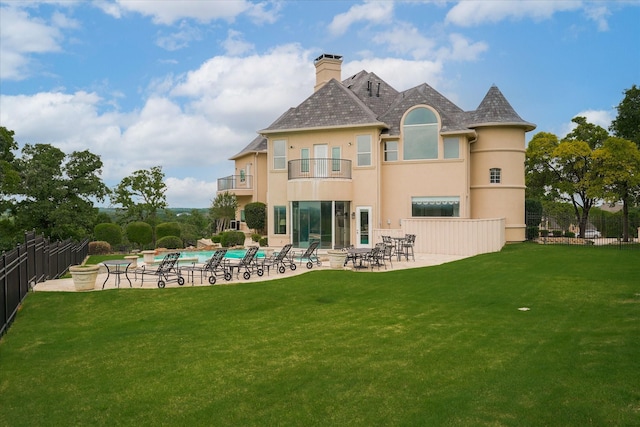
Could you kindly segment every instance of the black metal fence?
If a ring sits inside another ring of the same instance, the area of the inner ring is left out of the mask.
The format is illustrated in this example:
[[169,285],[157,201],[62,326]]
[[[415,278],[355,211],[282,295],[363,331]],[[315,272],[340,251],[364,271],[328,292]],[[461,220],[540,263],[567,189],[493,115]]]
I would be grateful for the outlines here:
[[0,323],[0,337],[4,334],[14,318],[21,303],[34,285],[45,280],[58,278],[64,274],[71,265],[81,264],[88,254],[88,239],[78,243],[69,239],[64,241],[51,242],[42,235],[38,235],[34,232],[27,232],[25,236],[25,242],[9,252],[3,252],[0,258]]
[[617,246],[621,248],[640,249],[640,241],[638,237],[640,223],[635,216],[629,219],[628,234],[626,240],[624,234],[623,219],[621,215],[611,216],[594,215],[589,217],[585,229],[584,238],[580,238],[580,232],[575,216],[567,213],[535,213],[526,212],[526,219],[527,229],[526,236],[527,240],[548,244],[555,244],[609,246]]

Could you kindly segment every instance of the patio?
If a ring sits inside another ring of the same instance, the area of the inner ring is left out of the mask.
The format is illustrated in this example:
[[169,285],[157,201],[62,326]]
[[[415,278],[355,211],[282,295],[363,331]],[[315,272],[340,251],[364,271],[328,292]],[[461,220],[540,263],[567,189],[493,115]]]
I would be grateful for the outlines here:
[[[265,281],[294,276],[317,270],[331,270],[329,263],[329,258],[326,250],[320,250],[318,254],[322,263],[321,266],[314,265],[312,269],[308,269],[304,263],[300,264],[296,262],[297,266],[296,271],[286,267],[285,273],[278,273],[275,269],[271,269],[270,274],[266,273],[261,277],[253,273],[248,280],[234,277],[231,281],[226,281],[222,278],[218,278],[216,285],[233,285]],[[393,261],[393,267],[389,266],[387,270],[383,268],[363,269],[354,270],[350,264],[344,270],[363,272],[381,272],[438,265],[461,259],[466,257],[459,255],[447,255],[416,253],[414,260]],[[67,292],[76,292],[72,278],[65,278],[45,281],[34,286],[33,291],[38,292],[56,291]],[[136,281],[132,272],[129,277],[132,283],[132,288],[157,289],[157,280],[146,277],[143,285],[139,275]],[[102,272],[98,275],[94,290],[102,290],[102,285],[107,278],[107,272]],[[115,277],[111,277],[104,286],[104,290],[117,289]],[[120,289],[129,289],[129,282],[123,277],[120,284]],[[196,276],[193,286],[211,286],[206,280],[202,284]],[[174,280],[166,284],[166,288],[181,287]],[[191,283],[187,281],[182,287],[191,287]],[[300,249],[295,252],[299,254]]]

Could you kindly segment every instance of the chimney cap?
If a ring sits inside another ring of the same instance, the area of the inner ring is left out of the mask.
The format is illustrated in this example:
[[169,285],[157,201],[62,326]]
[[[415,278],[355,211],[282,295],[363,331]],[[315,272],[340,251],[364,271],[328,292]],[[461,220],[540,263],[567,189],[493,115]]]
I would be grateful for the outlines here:
[[337,55],[324,53],[317,58],[316,58],[314,62],[317,62],[323,59],[332,59],[341,61],[342,60],[342,56],[341,55]]

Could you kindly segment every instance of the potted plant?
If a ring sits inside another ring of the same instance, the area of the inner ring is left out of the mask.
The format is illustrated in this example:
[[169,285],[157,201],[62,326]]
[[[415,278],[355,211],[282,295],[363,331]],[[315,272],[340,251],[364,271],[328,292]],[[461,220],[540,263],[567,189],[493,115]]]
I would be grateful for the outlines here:
[[74,265],[69,267],[69,271],[72,277],[74,284],[76,291],[93,290],[95,287],[97,276],[100,268],[98,265],[94,265]]

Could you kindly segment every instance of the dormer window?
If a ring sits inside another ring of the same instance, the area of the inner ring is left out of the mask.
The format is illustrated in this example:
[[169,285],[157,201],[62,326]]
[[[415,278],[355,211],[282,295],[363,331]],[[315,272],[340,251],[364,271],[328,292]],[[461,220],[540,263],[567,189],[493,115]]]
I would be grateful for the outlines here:
[[438,121],[435,113],[430,109],[423,107],[412,109],[406,116],[403,123],[403,160],[438,159]]

